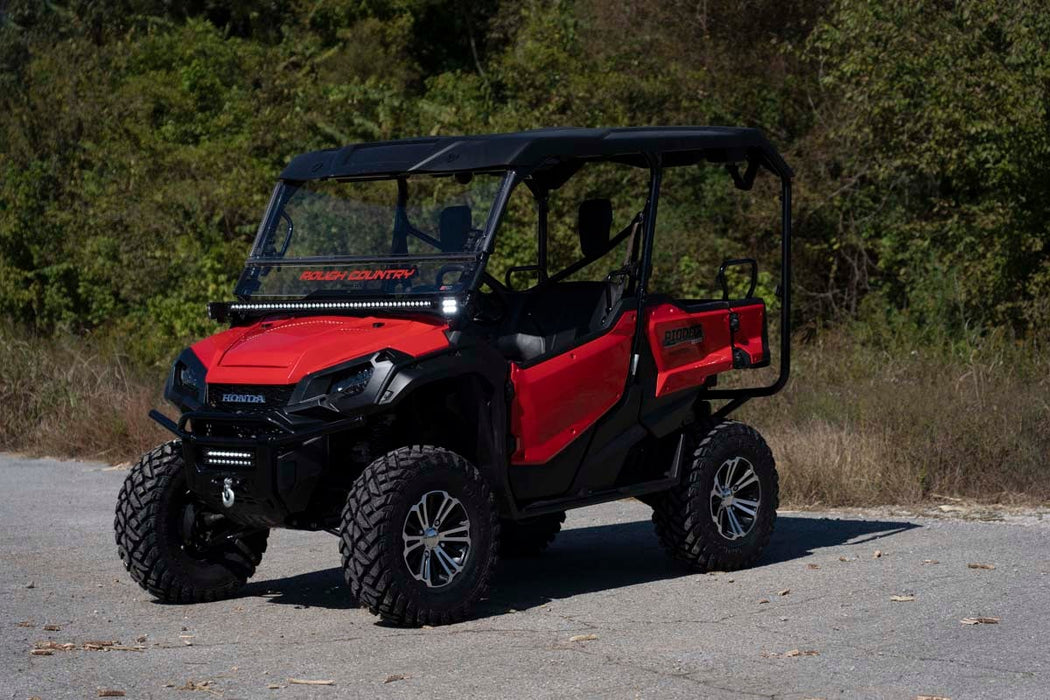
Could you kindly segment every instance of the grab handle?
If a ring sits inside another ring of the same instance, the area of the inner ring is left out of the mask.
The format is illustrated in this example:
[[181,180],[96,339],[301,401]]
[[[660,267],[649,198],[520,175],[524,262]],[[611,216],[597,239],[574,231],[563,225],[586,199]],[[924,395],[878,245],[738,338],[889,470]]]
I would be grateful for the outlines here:
[[752,298],[757,285],[757,261],[752,258],[741,258],[724,260],[719,269],[716,280],[723,292],[723,301],[727,301],[729,298],[728,284],[725,275],[727,268],[740,265],[748,265],[750,268],[750,285],[745,298]]

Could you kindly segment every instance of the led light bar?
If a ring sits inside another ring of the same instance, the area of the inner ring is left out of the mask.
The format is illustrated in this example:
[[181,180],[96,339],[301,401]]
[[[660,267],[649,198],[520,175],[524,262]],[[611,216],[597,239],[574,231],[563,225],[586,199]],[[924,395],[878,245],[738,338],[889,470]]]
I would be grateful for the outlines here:
[[205,450],[204,456],[205,463],[209,466],[253,467],[252,452],[212,450]]
[[403,308],[432,308],[433,304],[428,300],[390,300],[388,301],[350,301],[328,302],[278,302],[236,303],[230,304],[229,309],[233,311],[278,310],[311,310],[344,309]]
[[241,467],[251,467],[253,463],[249,460],[221,459],[212,458],[208,457],[206,461],[208,465],[236,466]]
[[441,305],[441,310],[443,314],[449,316],[456,315],[458,312],[458,302],[456,298],[451,297],[449,298],[443,298]]

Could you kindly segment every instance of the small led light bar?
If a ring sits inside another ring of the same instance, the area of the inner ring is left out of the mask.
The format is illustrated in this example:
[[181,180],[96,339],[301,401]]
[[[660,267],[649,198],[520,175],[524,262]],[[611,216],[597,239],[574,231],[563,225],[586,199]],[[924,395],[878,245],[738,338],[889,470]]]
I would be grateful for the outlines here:
[[248,452],[212,450],[205,450],[204,454],[206,466],[253,467],[252,453]]

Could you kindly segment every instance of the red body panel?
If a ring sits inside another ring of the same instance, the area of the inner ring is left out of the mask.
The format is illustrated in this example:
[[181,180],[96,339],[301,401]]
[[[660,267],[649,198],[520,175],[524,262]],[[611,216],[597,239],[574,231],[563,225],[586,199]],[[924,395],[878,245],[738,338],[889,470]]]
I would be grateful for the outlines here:
[[444,332],[448,326],[442,321],[425,317],[403,318],[324,316],[312,316],[258,322],[250,326],[234,328],[207,338],[192,346],[194,352],[207,369],[206,382],[224,384],[294,384],[306,375],[385,348],[397,349],[414,357],[447,348],[448,342]]
[[757,364],[767,359],[766,337],[765,330],[766,324],[764,303],[759,303],[736,307],[731,310],[738,315],[739,323],[738,329],[733,335],[733,346],[742,349],[750,356],[752,364]]
[[[717,309],[693,313],[689,313],[671,303],[662,303],[647,309],[647,334],[657,368],[655,392],[658,397],[685,389],[699,386],[709,376],[733,368],[731,331],[729,325],[729,310]],[[702,328],[702,338],[690,337],[698,326]],[[672,342],[677,339],[676,332],[688,339]]]
[[[765,305],[760,301],[753,304],[724,308],[717,308],[691,313],[673,303],[662,303],[647,309],[647,334],[657,367],[656,396],[660,397],[685,389],[698,387],[710,376],[734,368],[733,349],[738,347],[750,356],[752,364],[758,364],[766,358],[765,338]],[[730,314],[736,314],[739,326],[735,332],[730,329]]]
[[518,441],[516,450],[510,459],[513,464],[542,464],[547,462],[572,442],[575,438],[592,425],[618,401],[623,393],[629,368],[632,341],[638,314],[632,311],[624,314],[609,332],[592,341],[526,369],[512,363],[510,377],[516,393],[511,408],[511,428]]

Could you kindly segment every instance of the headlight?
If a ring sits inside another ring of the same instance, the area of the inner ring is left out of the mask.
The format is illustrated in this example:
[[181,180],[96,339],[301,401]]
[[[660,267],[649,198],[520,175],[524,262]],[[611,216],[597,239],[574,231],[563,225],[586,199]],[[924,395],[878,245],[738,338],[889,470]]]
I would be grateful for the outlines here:
[[348,375],[333,382],[331,389],[334,398],[354,396],[363,392],[374,371],[373,366],[368,366],[357,370]]
[[192,410],[200,407],[205,402],[206,388],[206,369],[191,349],[186,349],[179,356],[173,365],[165,391],[165,398],[181,408]]
[[306,377],[293,394],[293,403],[319,401],[323,404],[339,401],[360,395],[365,391],[375,371],[373,365],[366,361],[349,366]]
[[176,387],[184,392],[195,396],[198,395],[203,387],[203,377],[199,376],[194,368],[179,361],[177,364],[176,375]]

